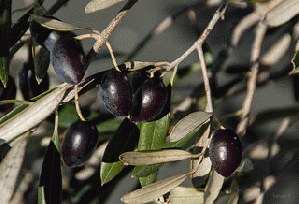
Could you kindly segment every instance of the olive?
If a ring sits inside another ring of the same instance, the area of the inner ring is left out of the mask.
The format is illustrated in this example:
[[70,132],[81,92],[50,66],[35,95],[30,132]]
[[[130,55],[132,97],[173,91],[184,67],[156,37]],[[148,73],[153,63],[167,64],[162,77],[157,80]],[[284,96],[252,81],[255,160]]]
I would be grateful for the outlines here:
[[130,116],[131,121],[140,123],[143,122],[147,122],[155,119],[163,110],[165,105],[166,105],[168,97],[167,90],[162,80],[158,77],[153,77],[144,81],[144,82],[140,88],[134,93],[133,98],[133,107]]
[[221,129],[216,131],[215,131],[212,139],[210,145],[209,152],[212,165],[216,172],[220,174],[225,177],[227,177],[231,175],[237,169],[241,162],[242,156],[242,145],[240,140],[238,136],[234,131],[227,129]]
[[[11,100],[15,99],[16,93],[16,88],[14,80],[11,76],[9,76],[7,84],[5,88],[4,87],[1,81],[0,84],[0,101],[5,100]],[[0,105],[0,112],[6,113],[10,111],[13,107],[13,103],[6,103],[8,104],[4,104]]]
[[38,43],[44,46],[49,50],[50,54],[50,60],[55,72],[60,80],[69,84],[74,85],[80,82],[84,76],[85,72],[85,54],[81,42],[75,39],[75,34],[70,31],[63,31],[53,30],[43,27],[38,22],[32,21],[30,26],[32,35]]
[[83,121],[79,120],[74,122],[73,122],[67,131],[64,138],[61,149],[62,157],[65,164],[71,167],[82,165],[86,160],[90,158],[96,147],[98,142],[98,131],[96,127],[89,121]]
[[48,90],[49,86],[49,78],[47,74],[47,72],[40,84],[38,84],[34,71],[34,67],[33,62],[29,63],[25,63],[19,74],[19,86],[21,90],[23,96],[25,100],[29,101],[28,100],[35,97],[39,95],[45,91]]
[[123,72],[115,71],[117,70],[113,69],[109,71],[108,72],[106,76],[105,76],[99,86],[99,95],[104,105],[113,115],[118,116],[127,116],[129,113],[131,109],[132,105],[132,94],[130,85],[127,74]]

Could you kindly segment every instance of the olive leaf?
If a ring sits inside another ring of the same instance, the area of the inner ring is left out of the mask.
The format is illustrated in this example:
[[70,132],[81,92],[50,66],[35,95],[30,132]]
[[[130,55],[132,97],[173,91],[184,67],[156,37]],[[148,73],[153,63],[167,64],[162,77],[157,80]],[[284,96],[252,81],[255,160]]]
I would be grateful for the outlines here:
[[177,187],[170,190],[170,196],[171,194],[170,201],[172,203],[180,203],[189,204],[200,203],[204,203],[204,192],[196,189],[197,188],[185,187]]
[[283,24],[299,13],[299,0],[284,0],[282,1],[272,9],[270,11],[267,15],[265,19],[266,24],[271,27],[275,27],[279,26]]
[[51,29],[63,31],[81,30],[86,29],[91,29],[89,28],[83,28],[79,27],[66,23],[60,21],[55,19],[49,18],[46,17],[33,14],[29,15],[36,21],[46,28]]
[[161,150],[163,151],[148,152],[150,153],[142,152],[127,152],[123,154],[119,157],[122,162],[126,165],[143,165],[168,162],[174,161],[183,160],[190,158],[195,158],[199,156],[200,155],[195,155],[190,153],[190,152],[183,150]]
[[176,125],[169,136],[170,142],[178,141],[179,140],[189,133],[193,131],[208,120],[212,115],[212,113],[202,112],[195,112],[191,114],[180,120]]
[[207,187],[204,194],[204,203],[211,204],[212,204],[217,197],[222,187],[224,180],[225,177],[224,177],[213,170],[208,181]]
[[0,183],[1,189],[0,193],[1,203],[9,203],[9,202],[12,198],[17,188],[17,182],[18,178],[21,178],[20,174],[25,155],[29,132],[28,132],[18,139],[13,143],[13,147],[11,148],[6,156],[2,161],[0,165]]
[[299,50],[294,56],[292,59],[293,68],[292,73],[292,74],[297,73],[299,72]]
[[129,193],[123,196],[121,199],[122,202],[127,203],[133,204],[136,203],[144,203],[149,202],[156,199],[158,197],[168,192],[179,185],[187,178],[188,174],[180,174],[154,183],[146,186],[142,188]]
[[103,10],[111,6],[120,2],[124,1],[126,0],[94,0],[90,1],[86,6],[85,9],[85,13],[87,14],[95,12],[101,10]]
[[120,161],[115,162],[111,163],[101,162],[100,172],[101,184],[102,185],[103,185],[108,182],[112,180],[115,176],[121,172],[123,165],[124,164]]
[[71,86],[67,84],[63,84],[51,92],[46,95],[42,98],[31,104],[27,107],[11,117],[0,125],[0,139],[1,139],[0,143],[7,142],[11,141],[19,135],[35,127],[53,112],[59,104],[63,98],[68,88]]

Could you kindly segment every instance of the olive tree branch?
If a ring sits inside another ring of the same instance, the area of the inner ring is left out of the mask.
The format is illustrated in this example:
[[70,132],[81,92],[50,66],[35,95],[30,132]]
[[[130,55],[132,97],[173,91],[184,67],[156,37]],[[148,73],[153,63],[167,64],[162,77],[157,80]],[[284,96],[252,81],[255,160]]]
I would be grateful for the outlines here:
[[253,64],[250,70],[250,73],[249,78],[247,84],[247,92],[242,106],[241,113],[241,119],[237,127],[237,128],[236,132],[242,137],[245,133],[246,128],[248,124],[250,111],[251,111],[252,103],[254,95],[256,89],[257,77],[259,68],[259,64],[258,59],[259,59],[262,41],[266,33],[267,28],[267,24],[266,26],[261,20],[257,26],[256,30],[256,34],[255,37],[251,54],[251,58],[250,60]]
[[225,4],[219,8],[215,13],[213,16],[212,20],[209,23],[207,27],[203,32],[199,39],[180,57],[170,63],[170,65],[169,69],[173,68],[173,67],[177,66],[188,56],[196,49],[199,47],[201,47],[203,43],[209,34],[213,29],[215,25],[221,17],[222,20],[224,17],[225,12],[227,8],[227,4]]
[[130,0],[132,1],[128,1],[128,2],[114,18],[110,23],[99,35],[91,50],[89,52],[87,56],[86,63],[86,69],[92,60],[100,50],[101,48],[106,42],[116,27],[125,16],[128,12],[138,0]]

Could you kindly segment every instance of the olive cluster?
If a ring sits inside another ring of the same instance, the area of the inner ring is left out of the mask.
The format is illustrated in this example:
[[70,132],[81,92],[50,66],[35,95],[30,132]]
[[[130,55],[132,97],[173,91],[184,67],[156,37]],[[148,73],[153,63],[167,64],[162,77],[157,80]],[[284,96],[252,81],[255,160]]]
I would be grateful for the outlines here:
[[156,76],[150,77],[144,72],[138,72],[134,73],[130,81],[127,72],[123,71],[119,71],[112,69],[106,73],[99,85],[99,95],[104,105],[113,115],[118,116],[129,116],[130,120],[137,123],[145,122],[154,120],[160,115],[164,108],[167,102],[168,98],[168,94],[167,89],[164,84],[160,76]]
[[76,120],[78,121],[73,122],[67,131],[64,138],[61,149],[62,158],[65,164],[71,167],[81,166],[86,160],[88,160],[96,148],[98,141],[99,135],[97,128],[89,121]]
[[[44,27],[39,23],[34,20],[32,20],[30,24],[30,31],[36,42],[45,47],[49,51],[50,55],[50,60],[52,64],[54,70],[60,80],[67,83],[74,85],[80,82],[84,76],[85,72],[85,54],[81,42],[75,39],[75,34],[70,31],[62,31],[50,29]],[[49,18],[56,18],[47,16]]]
[[222,129],[215,131],[212,139],[210,144],[209,153],[212,164],[215,171],[225,177],[227,177],[231,175],[237,169],[241,162],[242,158],[242,144],[240,140],[238,135],[233,131],[228,129]]

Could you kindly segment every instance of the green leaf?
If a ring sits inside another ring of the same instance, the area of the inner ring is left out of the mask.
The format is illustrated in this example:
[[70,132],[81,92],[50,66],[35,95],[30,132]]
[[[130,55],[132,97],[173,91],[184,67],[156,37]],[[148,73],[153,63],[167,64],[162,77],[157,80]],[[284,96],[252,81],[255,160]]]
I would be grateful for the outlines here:
[[116,175],[120,173],[123,167],[123,163],[120,161],[116,161],[118,162],[109,163],[101,162],[100,176],[101,180],[101,185],[103,185],[108,182],[112,180]]
[[63,31],[68,31],[79,30],[90,29],[88,28],[83,28],[79,27],[66,23],[63,22],[55,19],[49,18],[46,17],[33,14],[29,15],[36,21],[46,28],[51,29]]
[[292,59],[293,66],[293,70],[292,73],[298,73],[299,71],[299,51],[297,51],[297,52]]
[[46,204],[44,197],[44,188],[42,187],[38,187],[38,204]]
[[93,0],[91,1],[87,4],[85,8],[85,12],[86,14],[95,12],[101,10],[103,10],[115,4],[126,0]]
[[64,84],[55,89],[55,90],[49,93],[42,98],[31,104],[29,106],[18,113],[12,116],[12,114],[10,118],[0,125],[0,139],[3,144],[3,140],[7,142],[12,140],[21,134],[35,127],[53,112],[59,104],[63,98],[66,92],[70,85]]
[[210,175],[206,189],[204,195],[204,203],[213,203],[218,196],[221,189],[223,185],[224,181],[224,177],[213,170],[211,175]]
[[32,45],[33,52],[34,66],[35,76],[37,80],[38,84],[42,82],[42,80],[46,74],[50,63],[50,54],[48,50],[43,46],[39,45],[34,41],[33,42],[34,45],[36,44],[36,46],[33,46]]
[[137,144],[139,135],[139,130],[135,124],[131,122],[128,118],[125,118],[113,136],[106,148],[104,154],[102,161],[108,163],[119,161],[119,156],[123,153],[125,152],[134,150]]
[[125,203],[131,203],[129,204],[138,203],[144,203],[149,202],[154,200],[158,197],[168,192],[179,185],[187,178],[188,174],[180,174],[157,182],[146,186],[141,189],[136,190],[125,195],[121,198],[121,201]]
[[[170,114],[167,114],[167,115],[155,121],[139,124],[140,132],[140,137],[138,145],[138,151],[147,150],[145,151],[154,150],[159,150],[164,143],[168,132],[170,120]],[[140,177],[147,176],[153,173],[156,173],[161,166],[163,164],[154,164],[152,165],[136,166],[133,171],[133,177]]]
[[61,167],[60,155],[57,149],[55,144],[51,141],[48,147],[42,166],[42,170],[41,175],[39,187],[43,187],[44,191],[44,197],[47,204],[57,204],[61,203],[62,182]]
[[169,137],[170,138],[170,142],[178,141],[179,140],[189,133],[193,131],[201,125],[205,123],[212,115],[212,113],[200,112],[195,112],[185,117],[178,122],[172,131]]
[[18,139],[13,143],[13,146],[9,151],[6,156],[2,161],[0,165],[0,184],[1,188],[0,193],[1,203],[9,203],[10,199],[12,198],[14,194],[16,189],[18,189],[18,179],[23,177],[25,175],[21,175],[21,170],[25,155],[27,143],[28,141],[29,132],[27,132]]
[[29,25],[29,12],[28,12],[24,14],[16,21],[18,22],[14,23],[11,29],[12,37],[10,44],[10,48],[11,47],[18,42],[28,29]]
[[[0,77],[2,84],[3,82],[4,87],[6,87],[8,80],[9,75],[8,72],[9,68],[8,57],[6,56],[0,56]],[[1,49],[3,49],[2,47]]]
[[171,194],[170,201],[171,203],[176,204],[180,204],[184,203],[185,204],[204,203],[204,192],[202,191],[197,190],[196,188],[186,187],[177,187],[170,190],[170,196]]
[[200,155],[195,155],[190,153],[190,152],[184,150],[180,150],[176,149],[178,150],[166,150],[150,152],[149,153],[143,152],[128,152],[121,155],[120,156],[120,160],[124,162],[126,166],[127,165],[144,165],[157,163],[161,163],[174,161],[183,160],[190,158],[195,158],[199,156]]

